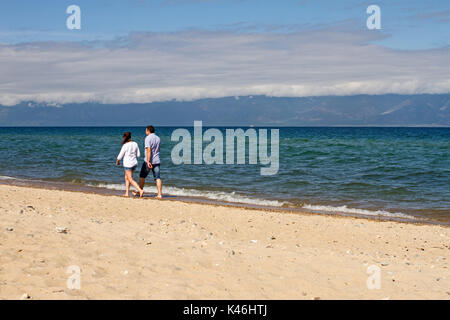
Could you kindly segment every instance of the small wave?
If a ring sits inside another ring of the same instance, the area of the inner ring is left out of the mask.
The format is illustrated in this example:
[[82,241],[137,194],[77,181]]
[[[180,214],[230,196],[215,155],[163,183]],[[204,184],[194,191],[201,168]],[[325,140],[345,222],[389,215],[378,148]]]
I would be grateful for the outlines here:
[[[230,193],[218,191],[204,191],[193,189],[180,188],[172,187],[164,187],[164,193],[168,195],[174,196],[197,197],[206,198],[211,200],[215,200],[235,203],[239,203],[255,205],[277,207],[281,207],[286,203],[281,201],[252,198],[240,195],[233,192]],[[125,186],[122,184],[98,184],[94,185],[90,184],[89,186],[104,188],[114,190],[125,190]],[[146,191],[148,191],[152,193],[156,193],[157,191],[156,187],[146,187]]]
[[16,178],[7,176],[1,176],[0,174],[0,180],[16,180]]
[[[290,206],[292,203],[282,201],[253,198],[241,195],[234,192],[210,191],[205,191],[193,189],[172,187],[164,187],[164,193],[171,196],[192,197],[196,197],[232,203],[238,203],[261,206],[278,207]],[[416,217],[400,212],[390,212],[382,210],[371,210],[352,208],[348,208],[347,205],[334,207],[336,206],[316,205],[304,204],[300,207],[303,209],[319,212],[331,212],[345,214],[351,214],[367,216],[379,216],[391,218],[413,219],[417,219]],[[104,183],[88,183],[86,186],[102,188],[113,190],[125,190],[124,184]],[[0,175],[0,180],[18,180],[17,178]],[[150,187],[146,187],[146,191],[153,193],[158,192],[155,186]]]
[[345,213],[369,216],[382,216],[386,217],[395,218],[416,219],[413,216],[398,212],[391,212],[380,210],[369,210],[353,208],[348,208],[346,205],[337,207],[320,205],[303,205],[302,208],[314,211],[331,212],[341,213]]

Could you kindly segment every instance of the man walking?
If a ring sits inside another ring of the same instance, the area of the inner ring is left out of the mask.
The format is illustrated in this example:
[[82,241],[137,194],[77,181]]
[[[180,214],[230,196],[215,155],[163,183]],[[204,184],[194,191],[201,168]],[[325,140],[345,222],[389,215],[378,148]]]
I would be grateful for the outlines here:
[[142,190],[144,188],[145,180],[150,172],[152,171],[154,179],[155,180],[158,192],[157,196],[158,200],[162,198],[162,182],[160,176],[160,138],[155,134],[155,130],[153,126],[149,126],[146,128],[145,149],[145,160],[142,166],[140,173],[140,178],[139,185]]

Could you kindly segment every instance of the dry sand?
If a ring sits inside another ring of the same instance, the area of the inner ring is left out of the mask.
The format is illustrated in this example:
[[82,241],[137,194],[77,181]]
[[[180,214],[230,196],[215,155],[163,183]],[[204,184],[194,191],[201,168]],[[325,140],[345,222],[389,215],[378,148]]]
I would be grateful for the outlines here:
[[[420,225],[362,219],[273,212],[169,201],[126,199],[121,197],[0,185],[0,299],[20,299],[25,292],[34,299],[315,299],[450,299],[449,240],[450,232],[448,226]],[[81,269],[81,286],[80,290],[67,288],[68,268],[74,265]],[[381,288],[369,290],[366,283],[369,276],[367,269],[380,267]],[[56,228],[68,228],[67,233],[58,233]]]

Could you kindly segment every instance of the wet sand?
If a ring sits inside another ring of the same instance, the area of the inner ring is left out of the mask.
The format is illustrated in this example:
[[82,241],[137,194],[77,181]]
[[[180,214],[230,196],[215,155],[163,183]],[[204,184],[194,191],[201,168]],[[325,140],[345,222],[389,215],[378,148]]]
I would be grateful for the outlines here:
[[[20,299],[25,293],[34,299],[342,299],[450,299],[450,253],[449,228],[441,225],[425,225],[357,218],[268,211],[174,201],[162,201],[150,199],[127,199],[120,197],[70,191],[60,191],[0,184],[0,299]],[[67,272],[70,265],[80,269],[81,289],[68,288],[67,282],[71,275]],[[369,275],[367,270],[379,270],[380,288],[369,288],[366,282],[376,287],[376,274]]]

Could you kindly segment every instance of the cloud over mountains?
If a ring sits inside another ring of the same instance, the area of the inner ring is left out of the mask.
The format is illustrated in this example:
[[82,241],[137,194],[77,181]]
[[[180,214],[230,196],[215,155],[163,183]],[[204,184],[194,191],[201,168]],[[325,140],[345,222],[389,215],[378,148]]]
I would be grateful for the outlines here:
[[0,104],[10,106],[26,101],[54,104],[95,102],[100,103],[143,103],[172,100],[190,100],[231,96],[262,95],[278,97],[291,97],[394,93],[401,94],[450,93],[450,59],[448,47],[442,49],[406,51],[385,48],[372,43],[381,37],[380,33],[366,30],[356,32],[331,26],[327,28],[302,30],[288,33],[261,32],[211,31],[191,30],[172,33],[133,33],[113,41],[93,42],[39,42],[11,45],[0,44]]

